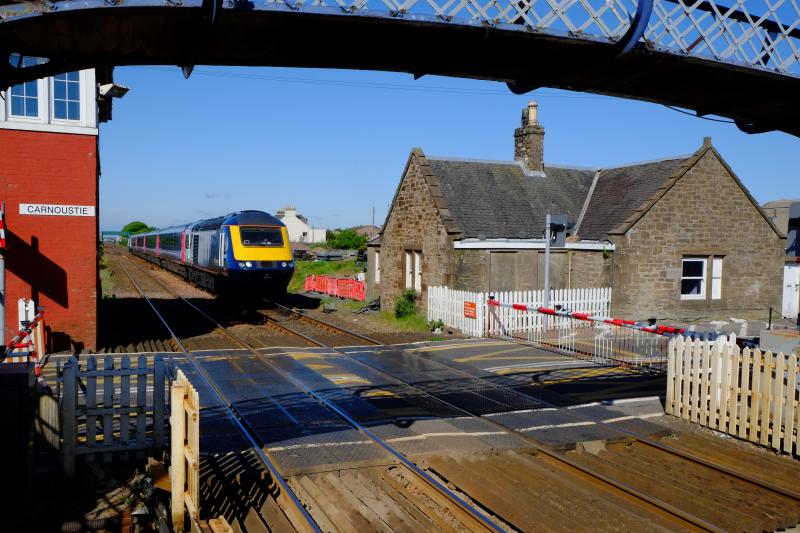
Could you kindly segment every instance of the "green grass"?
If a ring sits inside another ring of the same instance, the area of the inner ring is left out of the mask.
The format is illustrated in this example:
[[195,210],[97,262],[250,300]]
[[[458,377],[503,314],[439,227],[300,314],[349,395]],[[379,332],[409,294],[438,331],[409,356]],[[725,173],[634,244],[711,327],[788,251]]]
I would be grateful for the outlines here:
[[114,281],[112,277],[112,271],[108,267],[106,256],[102,256],[100,262],[100,270],[99,274],[101,283],[101,292],[103,298],[108,298],[112,296],[114,291]]
[[416,313],[402,318],[396,318],[393,312],[394,311],[384,310],[380,312],[380,319],[389,324],[396,330],[400,331],[417,332],[426,332],[431,330],[425,316]]
[[356,258],[339,261],[297,261],[295,264],[295,272],[289,285],[288,292],[303,292],[306,275],[326,275],[338,277],[354,277],[356,273],[363,272],[363,265],[356,266],[356,260]]

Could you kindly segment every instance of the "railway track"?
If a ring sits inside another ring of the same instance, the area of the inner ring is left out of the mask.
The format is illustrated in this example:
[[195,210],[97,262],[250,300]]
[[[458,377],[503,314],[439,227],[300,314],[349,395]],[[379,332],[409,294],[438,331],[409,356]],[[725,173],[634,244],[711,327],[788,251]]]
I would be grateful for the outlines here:
[[[509,432],[533,446],[550,461],[561,468],[573,469],[594,482],[600,481],[621,491],[633,498],[651,505],[659,510],[682,520],[702,530],[711,531],[727,531],[728,527],[720,516],[710,511],[705,518],[700,512],[696,515],[686,511],[676,504],[680,500],[671,502],[666,498],[655,496],[637,487],[637,480],[629,474],[614,478],[623,468],[616,470],[591,456],[573,457],[550,450],[538,440],[481,414],[450,402],[392,374],[384,371],[381,367],[352,357],[348,353],[332,348],[313,338],[308,339],[317,346],[331,349],[355,362],[413,389],[419,393],[444,403],[467,416],[487,420],[501,430]],[[651,464],[664,463],[665,457],[669,457],[669,461],[689,463],[700,469],[707,469],[729,480],[733,479],[755,491],[778,495],[796,504],[800,503],[800,491],[768,481],[757,476],[712,460],[691,451],[679,449],[619,426],[616,430],[638,446],[634,460],[639,466],[643,466],[638,456],[645,456]],[[540,403],[544,408],[557,409],[559,406],[540,397],[522,393],[512,388],[499,385],[463,368],[432,358],[426,358],[418,363],[433,365],[441,369],[457,373],[466,379],[473,380],[489,388],[498,390],[526,401]],[[284,314],[295,317],[323,329],[332,329],[356,338],[368,344],[379,345],[378,341],[348,331],[280,304],[269,302]],[[577,418],[590,423],[599,423],[596,418],[582,415],[579,410],[573,410]],[[780,523],[761,524],[749,519],[749,525],[757,529],[761,526],[784,527]],[[624,455],[616,458],[618,467],[623,467]],[[738,519],[747,522],[749,517],[740,517]]]
[[[619,450],[611,446],[607,454],[565,453],[549,449],[537,440],[476,410],[467,408],[421,386],[412,379],[401,379],[381,365],[368,362],[342,350],[341,346],[378,345],[374,340],[273,302],[268,302],[271,309],[266,312],[268,324],[313,346],[320,347],[361,367],[395,381],[432,401],[445,405],[462,416],[489,422],[498,430],[524,442],[535,451],[539,464],[566,477],[578,479],[645,515],[651,515],[674,527],[690,530],[723,531],[734,529],[752,530],[775,529],[800,520],[800,497],[794,488],[769,482],[745,470],[718,463],[690,450],[680,450],[621,427],[617,430],[628,439]],[[421,468],[352,417],[347,411],[270,362],[270,358],[218,323],[209,315],[150,276],[164,288],[210,322],[235,345],[242,348],[318,401],[337,416],[391,454],[405,469],[405,475],[457,510],[457,521],[471,530],[527,529],[522,522],[515,520],[514,509],[497,514],[494,509],[503,507],[503,502],[489,496],[479,498],[482,508],[492,510],[495,520],[475,505],[473,495],[481,492],[482,487],[466,474],[462,464],[446,458],[433,462],[429,471]],[[456,375],[512,397],[552,409],[557,406],[541,398],[488,380],[473,368],[405,351],[407,357],[413,357],[418,365],[427,365]],[[727,490],[716,496],[740,503],[743,510],[732,509],[727,512],[702,484],[704,480],[714,480]],[[769,509],[792,507],[794,515],[786,520],[770,520],[751,508],[754,504],[760,506],[769,514]],[[325,501],[325,496],[305,477],[293,484],[306,494],[318,494],[316,502]],[[657,474],[663,475],[667,483],[682,487],[685,492],[673,494],[659,488]],[[282,492],[292,490],[276,467],[265,464],[273,477],[283,480]],[[172,338],[196,367],[201,368],[170,328]],[[687,480],[678,480],[669,470],[674,467],[689,473]],[[224,396],[220,396],[234,418],[244,419]],[[457,487],[471,487],[466,496],[446,487],[448,481]],[[293,495],[281,505],[301,506],[297,497]],[[597,421],[574,410],[576,417],[589,422]],[[213,377],[201,374],[213,389]],[[504,462],[498,471],[514,469]],[[261,458],[269,461],[268,454],[259,448]],[[293,524],[303,515],[298,507]],[[247,437],[257,447],[257,439],[251,434]],[[315,519],[329,514],[316,512]],[[149,305],[158,313],[150,299]],[[535,467],[526,463],[522,468]],[[243,423],[242,432],[249,429]],[[166,328],[170,327],[159,315]],[[379,485],[387,480],[373,482]]]
[[[223,326],[195,305],[179,295],[141,268],[135,266],[143,273],[192,309],[200,316],[214,324],[218,330],[223,332],[237,345],[246,350],[262,362],[270,367],[287,380],[314,398],[341,419],[384,449],[430,490],[436,493],[433,497],[454,507],[449,511],[455,514],[456,523],[466,527],[470,531],[490,531],[503,532],[504,530],[482,511],[469,503],[441,482],[430,475],[387,442],[376,435],[369,429],[357,421],[348,413],[302,382],[275,365],[263,354]],[[252,428],[248,427],[247,419],[217,385],[212,377],[197,361],[193,353],[187,349],[149,297],[137,282],[129,269],[121,265],[140,294],[147,302],[169,333],[173,341],[209,387],[224,404],[230,418],[249,442],[273,478],[280,484],[282,499],[279,504],[292,524],[299,531],[321,531],[288,484],[284,476],[269,457]]]

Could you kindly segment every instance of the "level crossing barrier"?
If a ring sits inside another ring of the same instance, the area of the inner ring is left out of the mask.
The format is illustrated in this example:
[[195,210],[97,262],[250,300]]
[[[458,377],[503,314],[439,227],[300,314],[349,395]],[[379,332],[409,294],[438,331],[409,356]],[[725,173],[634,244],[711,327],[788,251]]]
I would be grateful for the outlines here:
[[366,287],[364,282],[357,280],[346,278],[339,278],[321,275],[310,275],[305,278],[304,288],[306,292],[315,292],[343,298],[352,299],[358,301],[364,301],[366,292]]
[[790,454],[800,454],[798,431],[800,427],[800,400],[798,368],[798,356],[794,354],[763,352],[757,349],[739,348],[733,339],[720,338],[715,341],[688,338],[680,336],[670,339],[668,349],[666,409],[667,413],[694,423]]
[[505,302],[489,295],[488,331],[490,336],[515,341],[527,342],[557,352],[585,359],[600,364],[620,365],[648,371],[665,372],[669,336],[684,334],[684,329],[609,317],[595,311],[572,311],[555,299],[551,307]]

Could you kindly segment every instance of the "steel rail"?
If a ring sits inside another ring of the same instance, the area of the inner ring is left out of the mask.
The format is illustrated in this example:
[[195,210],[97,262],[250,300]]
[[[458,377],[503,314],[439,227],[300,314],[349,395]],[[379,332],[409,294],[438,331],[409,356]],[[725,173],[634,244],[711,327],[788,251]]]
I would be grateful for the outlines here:
[[[614,430],[629,436],[644,444],[676,456],[736,478],[740,480],[777,493],[800,502],[800,493],[789,490],[766,481],[732,469],[723,465],[706,460],[691,453],[673,448],[634,431],[614,426]],[[559,408],[559,406],[545,400],[518,391],[512,388],[497,384],[454,366],[449,365],[433,359],[423,359],[427,362],[431,362],[445,369],[458,372],[481,383],[515,395],[520,398],[536,402],[551,408]],[[582,415],[572,410],[576,417],[597,423],[602,421],[586,415]],[[407,353],[422,358],[419,354],[409,350]]]
[[[557,452],[547,449],[538,441],[509,427],[442,399],[375,366],[351,356],[350,354],[333,347],[326,346],[318,340],[310,339],[320,347],[326,348],[344,356],[356,363],[369,368],[418,392],[425,396],[433,399],[471,418],[483,420],[507,434],[522,441],[527,445],[533,445],[538,452],[562,464],[575,469],[650,505],[672,517],[678,518],[681,522],[690,524],[707,531],[720,532],[724,530],[698,517],[690,514],[658,498],[646,494],[629,485],[570,459]],[[271,301],[264,300],[312,320],[318,320],[295,309],[291,309]],[[377,341],[361,336],[363,338],[375,344],[380,345]]]
[[349,330],[342,327],[316,317],[311,316],[302,312],[295,308],[291,308],[270,300],[263,298],[262,301],[295,315],[312,322],[316,322],[323,325],[327,328],[335,330],[347,335],[360,339],[375,345],[382,345],[381,342],[361,334]]
[[[613,430],[623,433],[648,446],[711,469],[784,496],[800,501],[800,494],[727,467],[704,459],[689,452],[676,449],[633,431],[613,426]],[[355,358],[346,352],[331,348],[338,353],[344,354],[357,363],[367,366],[384,375],[454,408],[491,423],[496,427],[503,428],[541,449],[542,445],[533,439],[493,420],[468,411],[430,394],[425,391],[390,374],[373,365]],[[491,387],[514,395],[522,399],[535,402],[551,408],[559,408],[556,404],[520,392],[508,387],[494,383],[458,368],[433,359],[423,359],[427,362],[433,363],[444,369],[455,371],[469,378]],[[597,423],[603,422],[598,419],[583,415],[575,411],[570,411],[578,418]],[[319,320],[294,309],[289,309],[279,304],[275,304],[312,320]],[[420,355],[411,350],[403,351],[421,359]],[[381,344],[367,337],[361,337],[376,344]]]
[[[189,362],[209,386],[217,397],[223,404],[230,418],[245,437],[257,454],[262,462],[287,496],[300,512],[312,531],[321,533],[321,529],[317,525],[278,470],[266,454],[256,438],[252,429],[236,408],[213,381],[208,374],[197,362],[194,356],[176,335],[165,319],[145,293],[125,265],[120,262],[118,263],[125,272],[136,289],[148,304],[169,333],[172,339],[184,354]],[[167,289],[166,285],[136,265],[138,269]],[[177,296],[174,292],[168,289],[173,295]]]
[[[499,533],[504,533],[503,529],[498,526],[485,514],[467,502],[418,466],[404,455],[353,418],[345,411],[335,405],[319,393],[276,365],[254,347],[220,324],[211,316],[188,300],[179,295],[155,277],[149,276],[174,296],[188,305],[236,342],[254,355],[261,361],[296,386],[311,396],[354,428],[382,447],[428,485],[444,496],[479,524],[489,530]],[[308,337],[301,335],[321,347],[336,350]],[[210,385],[211,379],[206,378]]]

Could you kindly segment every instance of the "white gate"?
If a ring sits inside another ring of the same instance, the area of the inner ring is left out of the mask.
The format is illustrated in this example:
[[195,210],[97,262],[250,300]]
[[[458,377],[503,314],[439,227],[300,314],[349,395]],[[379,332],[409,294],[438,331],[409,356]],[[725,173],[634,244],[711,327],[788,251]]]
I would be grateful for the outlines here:
[[782,307],[782,316],[792,319],[796,317],[800,311],[800,263],[793,265],[785,265],[784,270],[784,281]]

